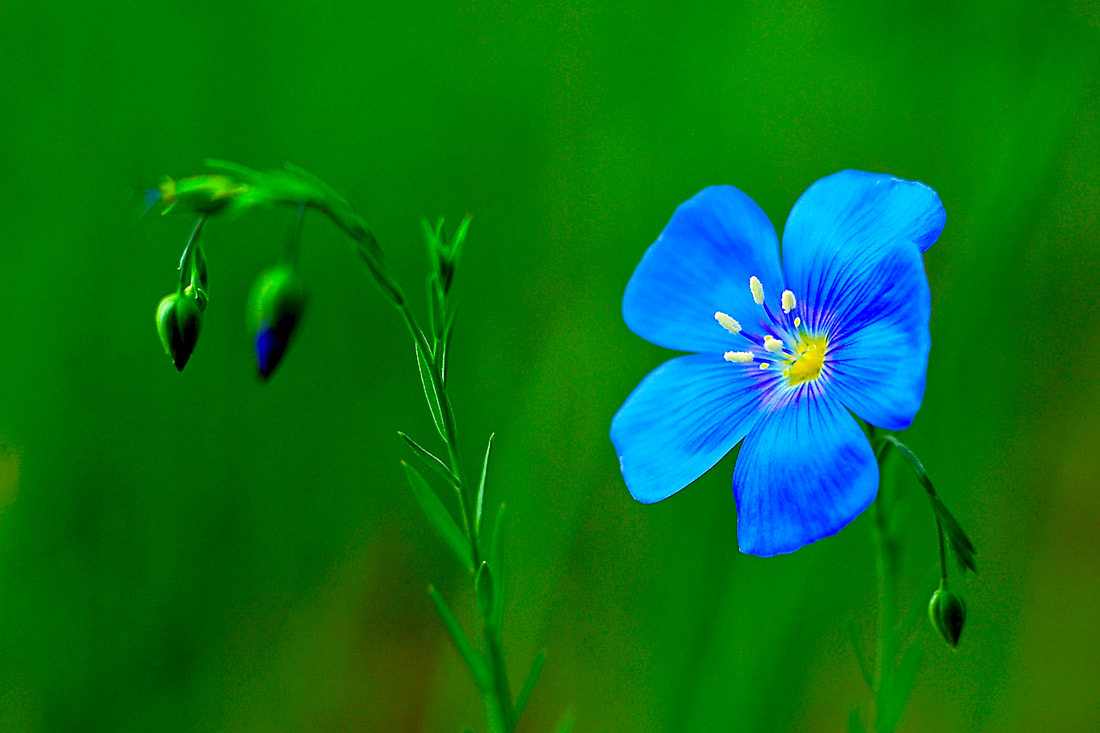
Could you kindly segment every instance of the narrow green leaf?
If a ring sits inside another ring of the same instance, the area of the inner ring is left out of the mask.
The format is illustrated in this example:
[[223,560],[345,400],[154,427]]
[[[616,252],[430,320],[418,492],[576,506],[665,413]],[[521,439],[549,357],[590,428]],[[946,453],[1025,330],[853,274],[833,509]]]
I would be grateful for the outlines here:
[[863,649],[864,642],[858,632],[857,627],[854,622],[849,621],[846,626],[850,643],[857,661],[863,679],[870,690],[874,690],[871,668],[865,656]]
[[546,660],[546,654],[545,650],[541,650],[536,657],[516,700],[514,717],[517,721],[521,716],[533,691]]
[[439,473],[444,478],[452,485],[457,485],[458,481],[444,462],[421,445],[406,433],[399,431],[398,435],[404,439],[412,449],[417,457],[420,458],[424,465]]
[[848,722],[848,733],[866,733],[866,728],[860,713],[859,709],[853,706],[850,711]]
[[337,203],[350,209],[350,204],[343,196],[317,176],[294,164],[288,162],[284,164],[286,170],[296,175],[310,184],[334,203]]
[[217,159],[207,159],[203,162],[207,167],[222,171],[230,174],[234,177],[246,183],[255,184],[262,180],[263,176],[261,172],[233,162]]
[[490,680],[486,664],[479,654],[473,649],[461,627],[446,602],[433,585],[428,585],[428,591],[444,624],[457,648],[467,665],[479,689],[484,691],[489,689]]
[[884,709],[879,711],[878,730],[895,731],[906,706],[911,696],[915,675],[921,659],[921,650],[915,645],[906,649],[898,666],[893,672],[890,680],[889,694],[883,702]]
[[460,258],[469,226],[472,221],[472,218],[468,213],[462,220],[457,228],[451,243],[451,258],[454,263],[458,262]]
[[929,497],[933,511],[947,535],[960,567],[971,572],[977,572],[976,559],[976,550],[957,521],[938,497],[932,483],[919,459],[911,450],[892,435],[885,435],[883,440],[898,449]]
[[573,708],[569,706],[563,714],[555,728],[555,733],[571,733],[576,719],[576,715]]
[[505,585],[505,562],[504,558],[502,530],[505,505],[502,503],[496,515],[490,541],[490,560],[495,568],[495,589],[493,612],[490,621],[494,629],[501,629],[504,609]]
[[447,320],[444,326],[440,344],[440,355],[439,362],[441,374],[441,381],[446,385],[446,368],[450,345],[457,313],[457,307],[451,310],[447,316]]
[[961,568],[977,574],[976,557],[976,552],[971,542],[957,521],[938,497],[930,496],[932,507],[944,530],[948,537],[950,545]]
[[487,473],[492,443],[495,433],[489,437],[485,455],[476,498],[475,523],[475,532],[480,538],[480,530]]
[[483,561],[475,574],[475,593],[479,609],[483,618],[491,623],[494,606],[494,589],[493,576],[488,562]]
[[421,217],[421,223],[423,232],[430,259],[434,259],[438,241],[438,236],[436,228],[432,226],[426,217]]
[[446,441],[446,433],[443,420],[441,406],[432,375],[432,366],[428,360],[428,355],[424,354],[419,341],[416,341],[415,348],[418,367],[422,382],[422,386],[437,430],[442,438]]
[[417,500],[432,525],[455,554],[464,567],[471,571],[473,565],[470,546],[464,534],[435,492],[417,470],[409,464],[402,462],[410,485]]

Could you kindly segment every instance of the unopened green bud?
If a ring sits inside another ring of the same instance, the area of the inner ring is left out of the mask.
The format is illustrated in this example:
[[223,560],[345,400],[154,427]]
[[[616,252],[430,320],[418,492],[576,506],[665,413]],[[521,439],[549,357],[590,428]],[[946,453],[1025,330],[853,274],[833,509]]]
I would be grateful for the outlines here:
[[250,302],[250,325],[254,335],[254,344],[257,366],[260,376],[267,379],[281,360],[289,344],[291,337],[305,307],[306,296],[301,280],[294,268],[288,265],[280,265],[262,273],[253,286]]
[[188,295],[181,295],[174,293],[163,297],[158,306],[156,316],[157,328],[162,344],[178,370],[182,371],[194,349],[202,323],[202,312],[196,300]]
[[932,624],[938,632],[953,648],[957,646],[965,622],[966,612],[965,604],[961,596],[948,589],[945,585],[941,584],[938,590],[933,594],[929,606],[929,616]]

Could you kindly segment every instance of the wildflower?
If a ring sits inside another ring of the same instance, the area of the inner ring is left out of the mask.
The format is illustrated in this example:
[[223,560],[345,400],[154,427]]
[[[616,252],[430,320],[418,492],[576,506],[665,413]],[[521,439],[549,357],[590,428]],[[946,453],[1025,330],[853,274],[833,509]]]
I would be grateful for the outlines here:
[[909,427],[922,400],[929,347],[930,294],[920,255],[936,241],[946,221],[937,193],[923,184],[857,171],[843,171],[818,181],[803,194],[790,213],[784,233],[781,266],[776,232],[759,206],[732,186],[708,187],[680,206],[635,270],[624,295],[623,315],[631,331],[660,346],[697,353],[672,359],[651,372],[629,396],[612,421],[611,434],[627,486],[635,499],[647,503],[664,500],[701,476],[744,439],[732,476],[738,516],[738,543],[742,552],[764,556],[792,551],[841,530],[875,499],[879,472],[870,446],[852,413],[871,424],[895,431]]

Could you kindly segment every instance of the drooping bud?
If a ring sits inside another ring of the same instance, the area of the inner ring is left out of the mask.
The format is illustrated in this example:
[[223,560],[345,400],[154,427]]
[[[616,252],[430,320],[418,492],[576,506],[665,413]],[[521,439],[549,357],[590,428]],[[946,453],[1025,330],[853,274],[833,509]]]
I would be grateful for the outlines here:
[[263,272],[253,285],[249,310],[250,326],[254,336],[254,345],[257,368],[261,377],[267,379],[281,360],[289,344],[291,337],[304,309],[306,297],[303,285],[295,269],[288,265],[280,265]]
[[929,616],[932,624],[947,643],[953,647],[957,646],[965,622],[966,612],[965,604],[962,598],[942,584],[932,596],[929,606]]
[[182,295],[174,293],[163,297],[158,306],[156,316],[157,329],[163,346],[178,370],[182,371],[194,349],[202,323],[202,312],[195,299],[186,294]]

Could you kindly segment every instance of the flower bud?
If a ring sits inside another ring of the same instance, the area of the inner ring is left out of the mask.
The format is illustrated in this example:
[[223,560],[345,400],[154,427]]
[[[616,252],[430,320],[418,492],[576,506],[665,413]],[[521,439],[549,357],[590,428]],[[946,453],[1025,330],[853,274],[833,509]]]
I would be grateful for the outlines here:
[[174,293],[163,297],[158,306],[156,316],[157,328],[162,344],[178,370],[182,371],[190,356],[197,341],[202,322],[202,313],[196,300],[188,296]]
[[[177,208],[193,213],[213,215],[220,212],[228,206],[245,205],[251,189],[249,185],[224,175],[216,174],[201,174],[177,180],[166,178],[158,187],[160,198],[165,207],[165,214]],[[146,200],[148,204],[150,198],[148,194]]]
[[932,596],[929,607],[929,616],[932,624],[940,634],[953,648],[957,646],[965,621],[966,613],[965,604],[961,596],[948,589],[945,585],[941,584],[939,588]]
[[279,363],[288,346],[292,334],[305,306],[305,291],[295,269],[288,265],[279,265],[262,273],[253,286],[250,302],[250,324],[254,334],[254,344],[257,366],[260,376],[267,379]]

